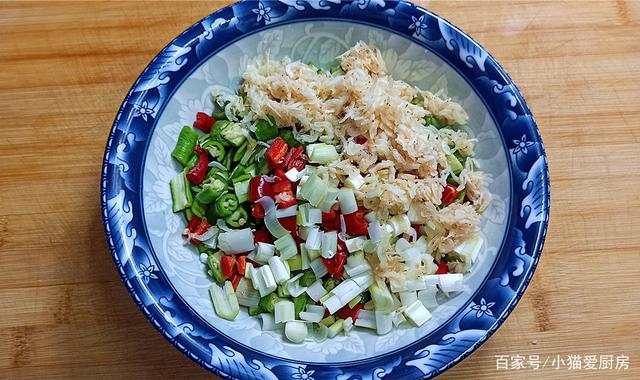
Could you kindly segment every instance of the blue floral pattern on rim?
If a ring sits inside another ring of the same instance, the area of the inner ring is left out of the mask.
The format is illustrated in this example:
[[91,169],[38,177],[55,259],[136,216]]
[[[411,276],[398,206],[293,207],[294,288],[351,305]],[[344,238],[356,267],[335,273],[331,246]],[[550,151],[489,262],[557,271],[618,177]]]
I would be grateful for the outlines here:
[[[530,280],[539,259],[547,228],[549,212],[549,174],[543,145],[533,118],[519,91],[499,64],[476,42],[445,20],[408,2],[369,0],[343,2],[335,0],[239,2],[220,10],[186,30],[157,55],[134,84],[118,112],[106,147],[101,180],[101,200],[106,238],[117,268],[129,292],[149,321],[179,350],[205,368],[225,378],[262,379],[323,379],[378,378],[388,375],[400,378],[430,378],[453,366],[471,353],[493,334],[517,304]],[[355,362],[311,364],[281,359],[244,347],[208,328],[205,323],[194,315],[173,290],[151,252],[142,217],[140,191],[143,156],[157,117],[183,76],[223,46],[242,36],[259,31],[267,24],[294,22],[320,18],[365,23],[389,29],[437,53],[460,72],[483,99],[497,123],[509,151],[513,187],[512,215],[504,246],[491,273],[472,300],[434,333],[397,351]]]

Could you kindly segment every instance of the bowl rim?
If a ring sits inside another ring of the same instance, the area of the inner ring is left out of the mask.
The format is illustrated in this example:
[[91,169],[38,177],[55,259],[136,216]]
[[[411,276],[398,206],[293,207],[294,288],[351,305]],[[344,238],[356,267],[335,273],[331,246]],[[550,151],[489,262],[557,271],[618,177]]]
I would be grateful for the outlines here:
[[[504,297],[508,301],[497,318],[486,328],[460,329],[461,335],[442,334],[443,344],[434,344],[416,351],[411,361],[401,358],[399,363],[394,359],[385,367],[374,364],[372,368],[361,368],[374,360],[408,350],[411,346],[423,347],[420,343],[424,337],[398,350],[370,358],[350,362],[312,363],[295,366],[303,362],[276,357],[262,361],[262,366],[250,370],[235,372],[223,365],[213,365],[208,362],[204,351],[199,351],[188,345],[194,343],[189,339],[178,339],[187,333],[186,327],[171,325],[164,317],[162,297],[151,301],[142,295],[138,285],[151,294],[131,257],[129,269],[120,255],[133,255],[133,252],[122,252],[128,248],[123,242],[132,240],[136,249],[136,237],[141,237],[135,230],[137,216],[130,215],[135,207],[131,199],[127,200],[123,191],[130,190],[127,180],[135,182],[135,175],[142,179],[142,171],[134,171],[125,178],[117,150],[112,149],[113,142],[128,140],[128,128],[131,129],[136,118],[135,100],[144,99],[150,92],[163,85],[160,78],[163,74],[172,75],[162,70],[167,68],[167,56],[177,63],[182,57],[180,49],[206,43],[207,32],[213,34],[230,25],[215,24],[216,19],[223,18],[231,21],[234,17],[248,22],[258,1],[233,3],[205,17],[188,28],[168,44],[151,61],[134,83],[122,102],[109,134],[103,161],[100,189],[102,216],[107,243],[117,269],[125,286],[144,315],[169,342],[205,369],[225,378],[243,378],[267,372],[276,373],[274,369],[289,374],[291,371],[317,371],[324,366],[342,366],[342,374],[388,373],[404,362],[405,366],[412,366],[418,370],[410,372],[413,377],[432,378],[458,363],[482,345],[501,325],[520,300],[535,271],[544,243],[548,226],[550,195],[549,175],[544,148],[538,129],[526,101],[501,65],[480,44],[440,16],[408,2],[387,1],[383,7],[373,1],[333,4],[327,4],[327,9],[303,8],[302,13],[282,2],[265,1],[271,10],[286,7],[284,16],[267,24],[265,19],[261,26],[259,21],[246,31],[241,31],[235,40],[285,23],[325,19],[334,21],[366,23],[372,26],[392,31],[434,52],[444,60],[447,65],[459,72],[483,102],[497,126],[508,156],[512,196],[509,217],[514,216],[527,228],[521,227],[520,236],[510,236],[517,221],[509,221],[503,245],[497,254],[502,256],[507,240],[520,239],[522,251],[530,244],[534,250],[513,255],[531,256],[512,294]],[[510,111],[517,114],[508,127],[518,130],[518,135],[507,134],[505,124],[509,124],[511,115],[497,115],[482,94],[466,75],[476,76],[480,72],[494,81],[487,91],[505,93],[515,102]],[[539,204],[521,204],[520,217],[516,216],[516,197],[513,196],[518,173],[513,172],[513,168],[527,167],[520,174],[527,188],[531,184],[528,195],[539,191]],[[518,144],[513,149],[509,149],[506,137],[518,137],[520,132],[529,133],[532,145],[526,145],[534,153],[535,162],[518,156]],[[452,339],[459,342],[475,341],[435,364],[428,357],[439,350],[438,347],[451,350],[451,345],[445,341]],[[218,353],[249,363],[243,355],[227,346],[217,347]],[[467,305],[455,314],[461,314],[465,308],[481,305],[472,304],[480,289],[487,286],[491,273],[488,275]],[[144,125],[153,130],[161,112],[159,110],[156,117],[145,118]],[[196,68],[223,47],[215,48],[195,63]],[[173,84],[172,95],[186,76],[186,73]],[[142,163],[145,158],[149,140],[143,140]],[[530,224],[531,215],[537,207],[541,214]],[[125,143],[132,157],[141,153]],[[414,23],[399,26],[396,17]],[[393,10],[394,16],[379,16],[386,11]],[[366,18],[357,20],[345,10]],[[432,44],[435,41],[441,44],[437,52]],[[324,378],[329,373],[317,372],[317,375]],[[481,330],[479,333],[468,334],[470,330]],[[440,33],[440,39],[428,39]],[[503,124],[499,123],[498,116],[503,116]],[[437,329],[443,329],[450,321],[446,322]],[[212,352],[209,356],[217,354],[210,343]],[[496,258],[492,272],[501,257]],[[489,77],[489,68],[495,77]],[[144,248],[152,250],[150,243]],[[507,287],[511,277],[507,274]],[[419,21],[423,27],[415,27]],[[337,372],[331,376],[335,377],[341,373]]]

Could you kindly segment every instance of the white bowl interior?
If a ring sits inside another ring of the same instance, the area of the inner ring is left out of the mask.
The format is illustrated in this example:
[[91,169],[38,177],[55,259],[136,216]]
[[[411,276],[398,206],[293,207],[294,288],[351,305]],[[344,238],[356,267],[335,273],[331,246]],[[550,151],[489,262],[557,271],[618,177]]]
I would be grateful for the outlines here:
[[[463,78],[438,56],[405,38],[385,30],[359,24],[335,21],[306,21],[279,26],[245,37],[224,48],[201,65],[180,85],[161,114],[151,139],[143,171],[143,190],[144,212],[151,243],[159,264],[177,292],[191,308],[216,329],[239,343],[279,357],[311,362],[352,361],[374,356],[398,349],[422,337],[448,320],[473,294],[486,277],[493,264],[506,231],[510,198],[510,179],[505,150],[496,126],[482,101]],[[478,140],[476,154],[481,167],[490,177],[489,189],[494,199],[482,218],[482,231],[486,243],[482,254],[471,272],[465,278],[466,290],[449,299],[441,299],[441,304],[433,313],[433,318],[422,327],[397,329],[383,337],[367,330],[357,329],[347,337],[342,336],[320,343],[310,341],[300,345],[288,343],[279,333],[262,332],[259,319],[248,316],[244,310],[235,321],[230,322],[216,317],[208,293],[208,288],[211,283],[194,247],[183,243],[181,234],[186,224],[182,215],[172,213],[168,182],[180,169],[170,156],[181,127],[193,124],[196,112],[212,110],[210,95],[214,86],[237,88],[247,64],[268,50],[274,59],[287,56],[327,68],[334,64],[334,58],[361,40],[381,49],[388,68],[394,78],[448,96],[461,103],[470,115],[469,125]]]

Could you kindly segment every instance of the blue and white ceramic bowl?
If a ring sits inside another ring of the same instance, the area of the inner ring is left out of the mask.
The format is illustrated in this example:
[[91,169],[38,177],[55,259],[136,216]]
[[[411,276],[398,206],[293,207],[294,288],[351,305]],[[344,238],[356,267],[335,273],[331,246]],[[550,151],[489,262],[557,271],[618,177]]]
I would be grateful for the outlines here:
[[[225,378],[260,379],[368,379],[384,377],[412,379],[432,377],[455,365],[483,343],[500,326],[521,297],[535,269],[545,237],[549,209],[549,180],[544,149],[534,121],[518,89],[500,66],[480,45],[447,21],[408,2],[366,0],[343,2],[336,0],[239,2],[216,12],[186,30],[159,53],[139,77],[122,104],[107,143],[102,176],[101,198],[106,236],[115,264],[127,288],[146,317],[176,348],[205,368]],[[469,125],[477,138],[477,156],[483,170],[490,175],[493,200],[483,217],[482,230],[486,243],[482,256],[466,279],[466,291],[442,303],[433,313],[433,319],[419,328],[403,328],[381,337],[363,330],[320,343],[290,344],[277,335],[262,333],[258,320],[243,313],[233,323],[216,317],[206,290],[211,283],[193,248],[182,243],[181,232],[185,223],[181,215],[172,214],[168,181],[180,170],[169,156],[181,127],[192,124],[197,111],[211,111],[210,91],[218,86],[237,87],[248,62],[268,51],[274,58],[287,56],[325,67],[332,65],[334,58],[361,40],[379,48],[393,77],[447,96],[461,103],[470,115]]]

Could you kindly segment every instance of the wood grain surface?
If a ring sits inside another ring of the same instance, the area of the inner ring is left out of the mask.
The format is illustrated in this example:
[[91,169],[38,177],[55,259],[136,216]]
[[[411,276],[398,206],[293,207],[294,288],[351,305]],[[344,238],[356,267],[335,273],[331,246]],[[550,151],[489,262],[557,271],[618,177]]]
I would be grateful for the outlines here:
[[[184,29],[228,2],[51,2],[0,2],[0,378],[50,379],[205,378],[211,376],[172,347],[141,315],[120,281],[107,250],[100,217],[99,180],[104,145],[114,117],[131,84],[157,52]],[[480,42],[499,60],[523,92],[536,118],[547,149],[552,181],[551,225],[540,265],[521,303],[496,334],[474,354],[439,378],[444,379],[617,378],[640,379],[640,1],[542,1],[470,2],[434,1],[421,4],[450,20]],[[571,355],[628,355],[628,371],[551,369],[496,371],[496,355],[538,355],[542,358]]]

